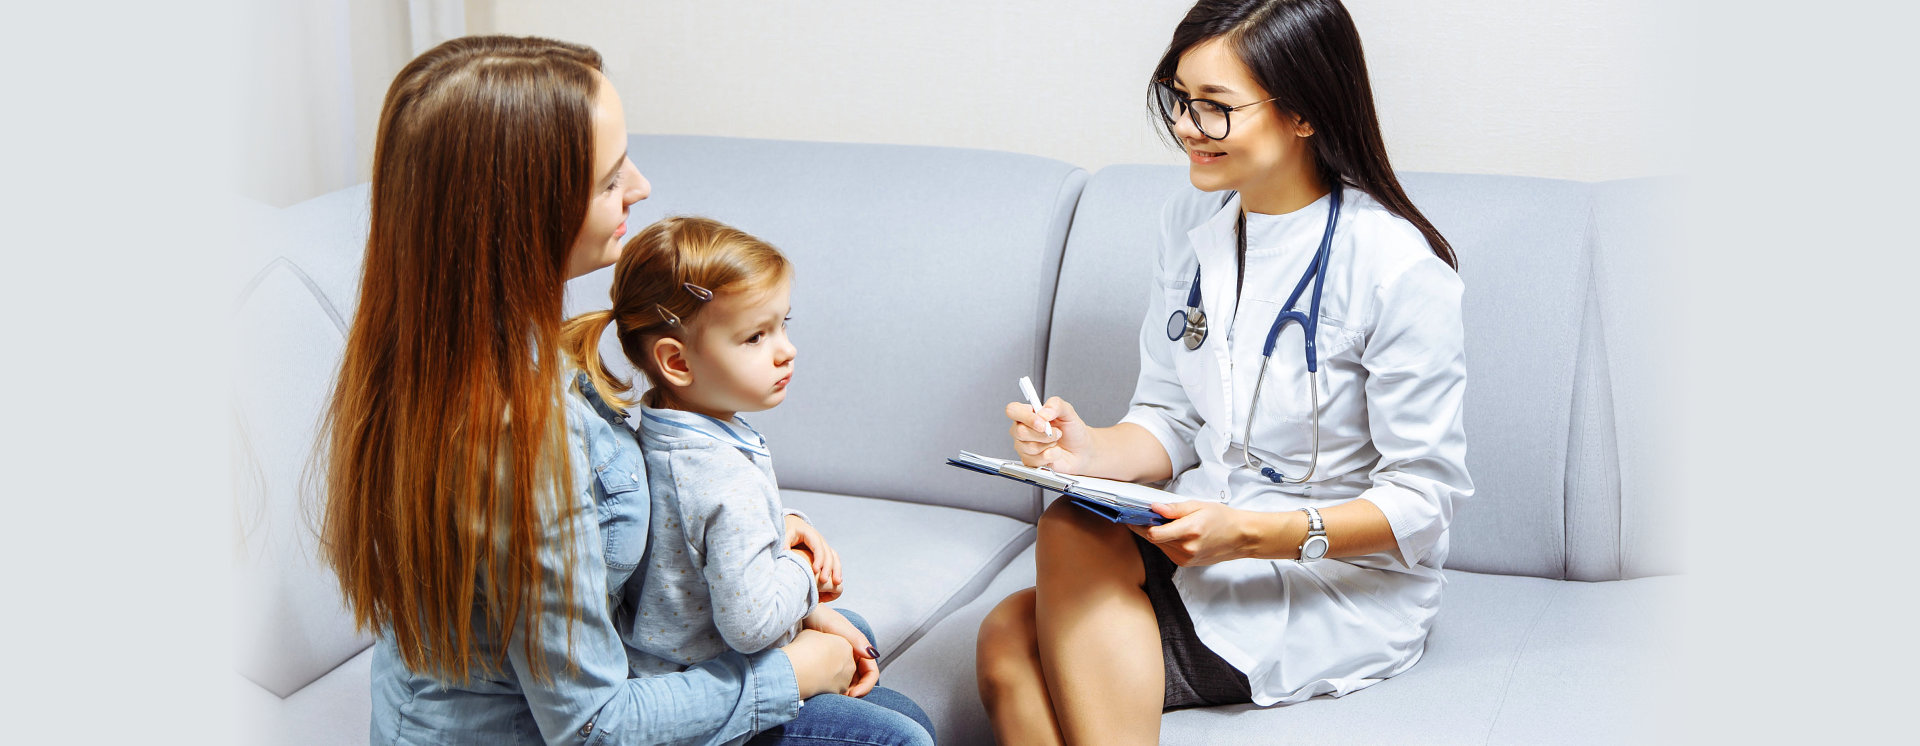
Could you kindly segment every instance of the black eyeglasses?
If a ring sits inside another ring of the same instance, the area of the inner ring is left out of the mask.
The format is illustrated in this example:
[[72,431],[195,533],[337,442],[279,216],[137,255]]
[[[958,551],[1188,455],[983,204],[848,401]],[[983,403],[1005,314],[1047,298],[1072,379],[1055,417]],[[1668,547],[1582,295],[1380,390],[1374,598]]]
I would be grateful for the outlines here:
[[1208,99],[1195,99],[1174,88],[1169,81],[1156,81],[1154,85],[1155,95],[1163,119],[1170,128],[1179,117],[1185,116],[1204,137],[1213,140],[1222,140],[1229,136],[1231,125],[1230,116],[1231,112],[1274,101],[1277,97],[1238,106],[1230,106]]

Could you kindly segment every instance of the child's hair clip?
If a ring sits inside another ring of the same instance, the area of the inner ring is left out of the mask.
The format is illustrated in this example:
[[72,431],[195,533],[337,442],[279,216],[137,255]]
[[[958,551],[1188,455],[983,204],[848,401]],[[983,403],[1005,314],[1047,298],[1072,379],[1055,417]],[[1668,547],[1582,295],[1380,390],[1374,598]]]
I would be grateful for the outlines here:
[[713,296],[712,291],[690,282],[683,283],[683,288],[703,303],[711,300]]
[[664,306],[659,304],[655,304],[656,311],[667,325],[678,327],[681,323],[680,318],[675,314]]

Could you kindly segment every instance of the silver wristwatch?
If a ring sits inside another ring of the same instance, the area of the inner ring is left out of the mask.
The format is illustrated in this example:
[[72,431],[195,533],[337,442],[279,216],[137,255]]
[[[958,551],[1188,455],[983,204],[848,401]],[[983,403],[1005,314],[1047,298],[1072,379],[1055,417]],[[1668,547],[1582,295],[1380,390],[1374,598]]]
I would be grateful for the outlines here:
[[1304,562],[1316,560],[1323,558],[1327,555],[1329,544],[1324,527],[1323,521],[1316,507],[1307,507],[1300,509],[1309,515],[1309,527],[1308,536],[1300,547],[1298,561]]

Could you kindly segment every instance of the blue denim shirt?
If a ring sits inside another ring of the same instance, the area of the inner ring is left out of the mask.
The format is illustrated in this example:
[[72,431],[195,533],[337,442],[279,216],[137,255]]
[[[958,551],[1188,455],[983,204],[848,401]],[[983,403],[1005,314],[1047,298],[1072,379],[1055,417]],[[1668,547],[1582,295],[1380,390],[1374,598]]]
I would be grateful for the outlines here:
[[[629,624],[633,610],[621,607],[620,592],[646,553],[650,505],[641,453],[632,431],[580,375],[565,397],[574,498],[567,513],[548,525],[542,569],[554,583],[544,590],[538,650],[553,678],[544,684],[524,675],[529,663],[520,632],[510,642],[507,670],[477,674],[465,682],[439,682],[408,669],[387,635],[377,636],[372,662],[372,744],[548,743],[563,744],[735,743],[793,719],[800,705],[794,672],[786,655],[775,649],[748,656],[731,652],[683,671],[645,678],[628,678],[628,655],[617,631]],[[475,629],[478,659],[493,660],[496,644]],[[573,583],[572,625],[569,630],[562,581]],[[571,524],[574,542],[562,545],[563,527]],[[574,558],[574,574],[564,575],[567,554]]]

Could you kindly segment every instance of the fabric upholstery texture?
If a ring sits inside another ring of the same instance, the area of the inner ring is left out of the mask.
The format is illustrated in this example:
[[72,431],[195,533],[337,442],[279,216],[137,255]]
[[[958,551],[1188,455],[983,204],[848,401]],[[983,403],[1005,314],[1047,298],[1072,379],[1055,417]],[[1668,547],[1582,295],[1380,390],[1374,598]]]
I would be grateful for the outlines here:
[[[1593,185],[1595,226],[1594,289],[1606,348],[1610,402],[1618,453],[1618,493],[1595,495],[1595,502],[1615,502],[1619,507],[1620,578],[1681,573],[1684,550],[1680,517],[1687,511],[1673,479],[1681,458],[1671,416],[1675,403],[1670,382],[1679,341],[1666,331],[1686,294],[1669,268],[1678,254],[1678,226],[1683,202],[1674,184],[1652,179],[1631,179]],[[1583,498],[1570,494],[1570,503]]]
[[[910,696],[934,718],[944,744],[992,742],[973,679],[978,622],[1008,593],[1033,585],[1033,523],[1044,501],[1037,491],[942,465],[960,449],[1010,456],[1002,407],[1021,398],[1015,381],[1025,374],[1096,422],[1117,420],[1131,395],[1160,204],[1187,181],[1183,167],[1118,165],[1094,174],[1048,159],[978,150],[634,135],[631,156],[656,190],[630,213],[629,235],[664,214],[702,214],[732,223],[777,245],[796,262],[793,330],[801,361],[789,402],[747,418],[770,439],[786,504],[808,513],[846,561],[848,593],[837,604],[864,614],[882,641],[883,684]],[[1163,743],[1640,742],[1671,700],[1656,683],[1677,678],[1664,645],[1673,597],[1684,591],[1676,518],[1681,498],[1663,478],[1678,457],[1667,439],[1663,322],[1673,294],[1659,268],[1671,246],[1669,185],[1641,180],[1597,184],[1498,176],[1403,174],[1410,196],[1456,246],[1466,287],[1469,464],[1478,493],[1456,516],[1445,601],[1424,659],[1406,674],[1348,697],[1264,710],[1237,706],[1179,711],[1164,718]],[[333,578],[312,553],[315,524],[299,494],[318,419],[357,296],[369,192],[363,184],[281,210],[247,211],[251,240],[235,277],[236,451],[235,693],[243,743],[363,743],[368,733],[368,639],[353,632]],[[568,312],[606,307],[610,270],[571,283]],[[630,373],[609,336],[603,347],[615,369]]]

